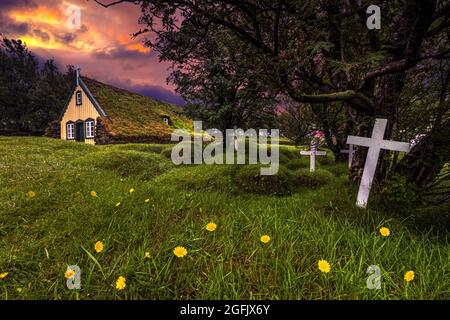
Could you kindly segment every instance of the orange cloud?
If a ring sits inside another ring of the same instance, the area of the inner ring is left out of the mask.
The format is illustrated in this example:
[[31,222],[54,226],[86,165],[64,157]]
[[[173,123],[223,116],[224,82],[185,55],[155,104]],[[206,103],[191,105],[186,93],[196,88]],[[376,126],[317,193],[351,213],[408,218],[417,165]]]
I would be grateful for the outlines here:
[[60,12],[44,7],[40,6],[34,9],[19,11],[12,11],[8,16],[18,22],[32,23],[43,24],[56,25],[60,25],[65,22],[59,13]]

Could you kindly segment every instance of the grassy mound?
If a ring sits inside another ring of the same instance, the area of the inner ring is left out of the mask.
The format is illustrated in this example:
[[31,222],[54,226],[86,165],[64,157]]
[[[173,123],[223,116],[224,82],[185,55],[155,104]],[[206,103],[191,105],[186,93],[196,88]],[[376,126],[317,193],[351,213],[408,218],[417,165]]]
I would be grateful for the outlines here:
[[83,167],[91,166],[103,170],[110,170],[124,177],[135,175],[139,175],[142,179],[150,179],[159,175],[173,167],[173,164],[159,154],[134,151],[105,150],[92,154],[88,154],[76,160],[74,163],[78,164]]

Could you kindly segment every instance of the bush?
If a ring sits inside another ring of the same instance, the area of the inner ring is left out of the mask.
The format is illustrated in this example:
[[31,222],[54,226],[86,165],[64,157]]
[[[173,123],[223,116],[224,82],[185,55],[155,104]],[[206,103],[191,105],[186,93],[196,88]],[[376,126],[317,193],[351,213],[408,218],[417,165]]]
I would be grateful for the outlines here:
[[394,176],[385,182],[381,189],[381,193],[384,203],[389,209],[393,209],[399,211],[409,211],[415,208],[420,205],[421,201],[420,196],[420,191],[418,187],[412,184],[407,181],[406,177],[400,176]]

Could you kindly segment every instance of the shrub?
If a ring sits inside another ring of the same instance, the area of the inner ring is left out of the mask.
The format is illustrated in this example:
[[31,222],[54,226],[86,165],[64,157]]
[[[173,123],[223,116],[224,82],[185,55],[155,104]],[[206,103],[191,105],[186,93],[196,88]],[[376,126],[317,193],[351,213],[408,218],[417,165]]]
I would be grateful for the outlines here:
[[406,177],[402,176],[394,176],[388,180],[384,183],[381,189],[381,193],[383,200],[384,204],[390,209],[394,209],[398,211],[409,211],[419,206],[421,201],[420,196],[420,191],[418,187],[412,184],[407,181]]

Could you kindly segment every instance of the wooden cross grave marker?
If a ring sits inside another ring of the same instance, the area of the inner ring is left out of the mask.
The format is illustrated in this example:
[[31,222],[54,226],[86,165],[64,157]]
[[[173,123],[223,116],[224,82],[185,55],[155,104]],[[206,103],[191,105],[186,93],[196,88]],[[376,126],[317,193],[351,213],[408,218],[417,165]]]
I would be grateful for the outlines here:
[[313,147],[312,147],[310,151],[300,151],[301,156],[302,155],[306,155],[310,156],[310,172],[314,172],[315,170],[315,156],[326,156],[326,152],[324,151],[317,151],[317,149]]
[[367,147],[369,148],[360,185],[357,197],[356,205],[361,208],[366,208],[371,187],[375,173],[380,152],[381,149],[397,151],[409,152],[410,148],[410,144],[408,143],[389,140],[384,140],[384,135],[387,123],[387,119],[376,119],[371,138],[355,136],[348,136],[347,140],[347,144]]
[[354,149],[352,144],[350,144],[349,149],[342,149],[340,152],[340,153],[349,154],[348,159],[348,168],[350,169],[351,167],[354,154]]

